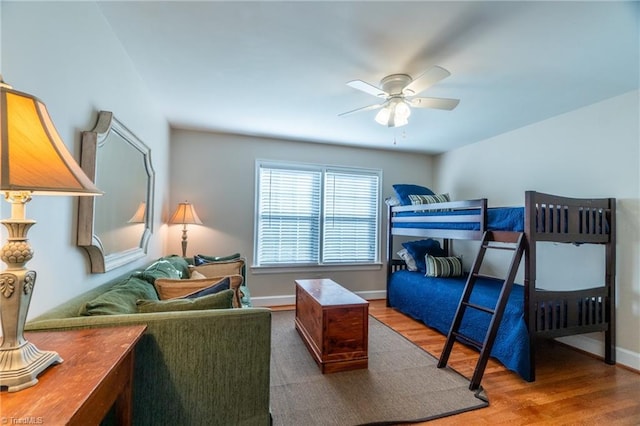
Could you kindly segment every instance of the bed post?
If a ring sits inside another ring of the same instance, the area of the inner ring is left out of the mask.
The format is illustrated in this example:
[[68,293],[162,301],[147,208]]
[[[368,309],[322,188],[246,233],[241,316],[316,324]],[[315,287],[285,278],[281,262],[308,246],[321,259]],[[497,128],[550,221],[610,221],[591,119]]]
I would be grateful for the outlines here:
[[606,257],[605,276],[608,293],[606,300],[605,311],[605,320],[608,324],[608,328],[605,332],[605,362],[608,364],[616,364],[616,316],[615,312],[616,294],[615,287],[616,289],[616,198],[609,198],[609,212],[607,218],[607,212],[603,212],[608,221],[609,231],[609,240],[606,246],[605,253]]
[[387,238],[386,259],[387,263],[386,284],[386,306],[390,308],[389,297],[389,282],[391,277],[392,271],[392,259],[393,257],[392,252],[393,248],[392,225],[392,206],[387,206]]
[[481,215],[480,230],[481,234],[485,234],[483,233],[488,230],[488,221],[487,216],[488,218],[487,210],[488,206],[488,202],[487,198],[483,198],[482,200],[481,198]]
[[525,219],[524,223],[525,239],[524,243],[525,248],[524,295],[524,308],[525,322],[528,330],[529,342],[530,381],[535,381],[535,352],[536,318],[535,294],[536,282],[536,243],[535,239],[536,225],[536,208],[535,191],[525,191]]

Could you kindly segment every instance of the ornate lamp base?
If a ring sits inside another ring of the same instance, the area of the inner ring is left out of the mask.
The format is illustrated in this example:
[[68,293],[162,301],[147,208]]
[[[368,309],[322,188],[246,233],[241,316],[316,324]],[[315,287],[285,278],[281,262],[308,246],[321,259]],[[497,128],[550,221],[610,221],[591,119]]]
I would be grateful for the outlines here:
[[18,347],[9,349],[0,349],[0,366],[2,366],[2,371],[0,371],[0,386],[7,387],[8,392],[15,392],[35,385],[38,381],[37,376],[43,371],[51,365],[60,363],[64,360],[55,352],[51,351],[40,351],[36,346],[26,340],[23,344]]
[[36,279],[36,272],[27,269],[25,265],[33,256],[33,251],[28,243],[27,234],[29,229],[36,221],[24,219],[24,204],[31,199],[29,193],[11,192],[6,194],[6,199],[12,203],[12,215],[10,219],[0,221],[7,228],[8,240],[0,250],[0,259],[7,265],[7,269],[0,273],[0,320],[2,328],[2,343],[0,347],[0,387],[7,387],[9,392],[14,392],[33,386],[38,382],[37,375],[51,365],[62,362],[61,358],[56,352],[44,351],[39,350],[25,339],[23,333],[29,307]]

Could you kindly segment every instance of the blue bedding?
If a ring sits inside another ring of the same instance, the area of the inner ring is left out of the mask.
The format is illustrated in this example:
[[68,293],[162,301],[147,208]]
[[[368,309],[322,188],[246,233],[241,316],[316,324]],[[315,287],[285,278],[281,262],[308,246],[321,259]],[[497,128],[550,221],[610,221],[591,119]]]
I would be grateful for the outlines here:
[[[388,288],[388,299],[391,306],[437,330],[446,335],[448,333],[466,281],[466,277],[454,278],[441,278],[425,277],[423,273],[401,270],[392,274]],[[509,369],[517,373],[526,380],[531,380],[529,343],[527,330],[524,319],[524,287],[516,283],[512,290],[491,354]],[[483,341],[489,324],[490,318],[488,314],[472,309],[467,309],[459,332],[478,341]],[[500,287],[500,281],[488,279],[478,279],[470,302],[493,308],[498,298]]]
[[[524,228],[524,207],[500,207],[500,208],[487,208],[487,224],[488,230],[523,232]],[[479,222],[446,222],[396,222],[393,226],[399,228],[447,229],[462,230],[480,230]],[[447,212],[400,212],[396,213],[396,217],[419,217],[423,216],[464,215],[472,214],[476,215],[481,212],[478,208],[473,210],[455,210]]]

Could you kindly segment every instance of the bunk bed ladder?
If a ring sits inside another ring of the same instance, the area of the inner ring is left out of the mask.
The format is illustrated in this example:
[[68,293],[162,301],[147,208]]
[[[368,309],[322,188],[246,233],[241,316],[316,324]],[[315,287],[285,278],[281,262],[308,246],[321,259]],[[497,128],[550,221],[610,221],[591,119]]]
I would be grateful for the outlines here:
[[[459,340],[481,350],[469,387],[472,391],[478,389],[488,361],[507,302],[525,247],[524,234],[519,232],[500,232],[486,231],[483,236],[481,245],[468,278],[442,353],[438,363],[438,369],[446,366],[455,341]],[[492,308],[478,305],[470,302],[472,292],[478,278],[482,277],[489,278],[496,278],[479,273],[487,249],[510,250],[514,252],[508,271],[508,276],[504,279],[496,305]],[[479,342],[459,332],[463,317],[467,308],[478,310],[491,315],[490,323],[485,336],[484,342]],[[498,245],[491,243],[508,243]]]

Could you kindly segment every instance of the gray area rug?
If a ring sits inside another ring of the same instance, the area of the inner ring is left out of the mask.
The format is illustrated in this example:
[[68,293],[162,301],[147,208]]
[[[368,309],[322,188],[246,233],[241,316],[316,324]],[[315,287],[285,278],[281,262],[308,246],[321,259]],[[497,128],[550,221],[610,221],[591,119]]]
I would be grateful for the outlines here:
[[437,369],[437,359],[385,325],[369,316],[369,368],[323,375],[294,328],[294,311],[283,311],[272,314],[271,407],[274,426],[327,426],[331,425],[346,426],[369,424],[392,424],[422,422],[488,406],[488,401],[483,392],[469,391],[469,380],[449,368]]

